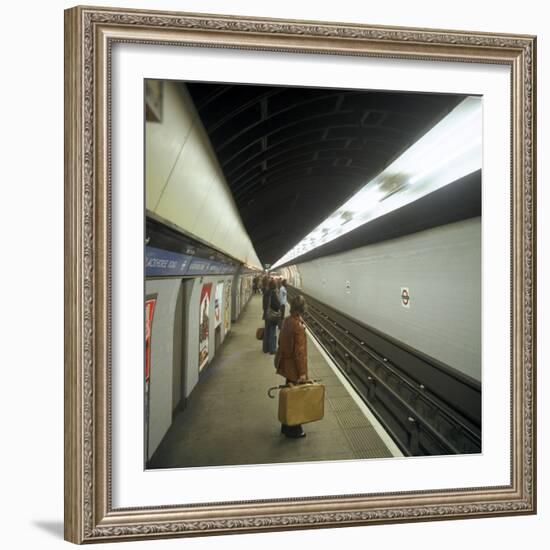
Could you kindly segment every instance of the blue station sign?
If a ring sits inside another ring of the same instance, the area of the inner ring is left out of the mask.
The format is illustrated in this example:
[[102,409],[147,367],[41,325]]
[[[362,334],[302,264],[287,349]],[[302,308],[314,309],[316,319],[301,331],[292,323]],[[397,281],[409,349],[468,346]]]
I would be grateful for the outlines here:
[[154,247],[147,246],[145,252],[145,277],[172,276],[181,276],[230,274],[236,272],[237,265],[206,258],[202,258],[190,255],[169,251]]

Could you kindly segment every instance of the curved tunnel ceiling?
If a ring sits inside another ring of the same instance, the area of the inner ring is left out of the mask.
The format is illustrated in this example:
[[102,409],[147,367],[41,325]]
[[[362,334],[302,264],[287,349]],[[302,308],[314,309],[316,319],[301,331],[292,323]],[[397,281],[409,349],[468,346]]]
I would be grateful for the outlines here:
[[245,226],[262,264],[273,264],[323,220],[455,107],[465,96],[457,95],[237,85],[186,83],[231,190]]

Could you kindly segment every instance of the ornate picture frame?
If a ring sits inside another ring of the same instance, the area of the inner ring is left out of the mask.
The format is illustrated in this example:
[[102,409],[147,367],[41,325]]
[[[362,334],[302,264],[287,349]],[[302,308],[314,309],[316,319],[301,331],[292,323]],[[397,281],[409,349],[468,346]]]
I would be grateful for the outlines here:
[[[76,7],[65,11],[65,491],[65,538],[71,542],[82,543],[283,530],[536,513],[536,351],[536,183],[535,108],[536,86],[536,37],[530,36],[370,26],[101,8]],[[329,496],[124,508],[112,507],[111,427],[111,274],[112,251],[110,237],[113,212],[111,206],[111,54],[114,43],[129,43],[356,56],[508,65],[511,72],[511,259],[511,453],[509,485],[472,488]]]

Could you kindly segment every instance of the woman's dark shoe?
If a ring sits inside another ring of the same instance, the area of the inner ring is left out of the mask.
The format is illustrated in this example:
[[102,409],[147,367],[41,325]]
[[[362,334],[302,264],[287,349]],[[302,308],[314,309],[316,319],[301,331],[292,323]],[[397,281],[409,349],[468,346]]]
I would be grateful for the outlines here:
[[305,437],[307,435],[306,434],[303,430],[302,426],[289,426],[291,427],[287,427],[287,429],[284,433],[288,438],[292,438],[296,439]]
[[306,433],[302,431],[302,432],[297,433],[291,432],[287,432],[286,431],[285,436],[289,438],[296,439],[306,437]]

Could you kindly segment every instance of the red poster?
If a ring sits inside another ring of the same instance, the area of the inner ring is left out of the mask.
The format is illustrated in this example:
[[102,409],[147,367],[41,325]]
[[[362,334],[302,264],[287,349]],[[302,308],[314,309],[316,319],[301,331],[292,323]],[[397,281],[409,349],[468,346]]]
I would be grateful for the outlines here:
[[152,326],[154,311],[156,303],[156,298],[146,300],[145,305],[145,378],[146,384],[149,380],[150,376],[150,366],[151,358],[150,360],[151,350],[151,336]]
[[215,307],[214,311],[215,315],[215,327],[219,326],[221,323],[221,312],[223,297],[223,283],[218,283],[216,287],[215,300]]
[[208,349],[209,327],[209,312],[212,283],[203,284],[201,291],[199,319],[199,371],[208,363]]
[[145,447],[145,460],[147,461],[148,457],[149,437],[149,422],[150,400],[150,385],[151,363],[151,344],[153,319],[156,302],[156,298],[148,298],[145,302],[145,397],[144,407]]

